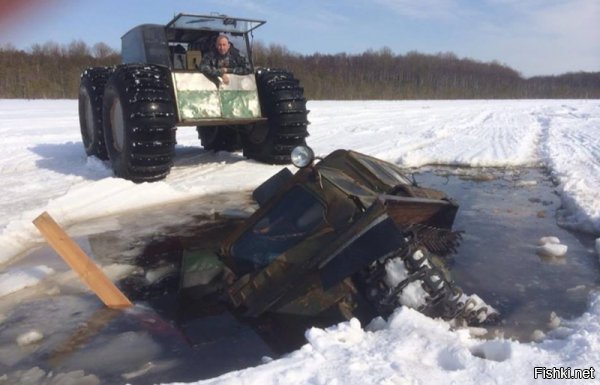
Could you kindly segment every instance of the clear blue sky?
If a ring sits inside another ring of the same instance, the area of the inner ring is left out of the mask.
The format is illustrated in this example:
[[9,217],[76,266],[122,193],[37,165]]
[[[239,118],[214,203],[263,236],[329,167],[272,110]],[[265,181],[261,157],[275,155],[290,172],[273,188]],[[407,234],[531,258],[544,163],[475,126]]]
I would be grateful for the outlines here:
[[230,0],[17,0],[34,5],[25,9],[0,16],[0,45],[10,43],[21,49],[29,49],[33,44],[51,41],[63,44],[79,39],[91,45],[103,41],[113,48],[120,49],[120,37],[133,26],[144,23],[167,23],[177,12],[207,14],[214,12],[235,16],[268,20],[267,24],[255,31],[255,39],[267,44],[274,43],[286,46],[290,51],[304,54],[319,53],[359,53],[369,49],[388,47],[397,55],[412,51],[424,53],[452,52],[459,56],[482,61],[497,61],[507,65],[527,76],[555,74],[580,71],[600,71],[600,0],[306,0],[286,1]]

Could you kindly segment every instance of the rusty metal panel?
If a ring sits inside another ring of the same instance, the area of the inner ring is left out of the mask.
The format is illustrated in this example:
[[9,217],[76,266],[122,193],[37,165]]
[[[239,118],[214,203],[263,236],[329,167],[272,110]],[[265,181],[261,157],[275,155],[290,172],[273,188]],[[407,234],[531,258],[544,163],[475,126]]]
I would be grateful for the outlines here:
[[313,316],[317,315],[338,303],[353,292],[352,285],[345,281],[340,283],[326,291],[321,284],[318,276],[312,275],[307,278],[302,290],[295,291],[281,300],[282,306],[276,308],[275,312],[284,314],[288,314],[304,316]]
[[403,197],[387,195],[381,195],[378,199],[385,207],[388,214],[398,225],[403,226],[415,224],[423,224],[443,228],[451,228],[458,208],[456,204],[446,200],[409,197]]
[[394,195],[416,197],[420,198],[439,199],[443,199],[448,197],[444,192],[437,190],[418,186],[408,185],[400,185],[395,187],[394,191]]

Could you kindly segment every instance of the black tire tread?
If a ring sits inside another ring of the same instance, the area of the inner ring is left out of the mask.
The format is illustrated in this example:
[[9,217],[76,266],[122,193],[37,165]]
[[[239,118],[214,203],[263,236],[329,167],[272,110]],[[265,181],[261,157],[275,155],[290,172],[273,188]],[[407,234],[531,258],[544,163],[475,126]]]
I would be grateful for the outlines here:
[[[79,109],[80,128],[85,151],[88,156],[95,156],[102,160],[108,160],[108,154],[104,139],[102,115],[104,89],[108,79],[114,71],[114,67],[88,67],[81,73],[80,84]],[[81,92],[84,87],[87,91],[92,105],[94,126],[94,134],[92,138],[88,138],[86,127],[85,112]]]
[[307,128],[309,123],[307,117],[309,111],[306,108],[306,101],[303,90],[298,79],[294,78],[293,74],[286,70],[266,68],[258,70],[256,74],[258,92],[263,116],[267,117],[268,132],[264,140],[260,143],[253,143],[248,138],[244,138],[244,155],[248,157],[262,162],[274,164],[287,164],[291,162],[290,154],[292,149],[297,146],[306,144],[305,138],[309,135]]
[[[122,104],[125,129],[125,142],[123,151],[119,152],[109,139],[112,135],[110,128],[105,124],[109,154],[116,175],[136,182],[155,181],[165,178],[172,168],[176,142],[175,138],[176,110],[169,70],[165,67],[155,65],[127,64],[118,66],[106,86],[112,88],[110,92],[118,94]],[[104,112],[106,120],[110,106],[105,99]]]

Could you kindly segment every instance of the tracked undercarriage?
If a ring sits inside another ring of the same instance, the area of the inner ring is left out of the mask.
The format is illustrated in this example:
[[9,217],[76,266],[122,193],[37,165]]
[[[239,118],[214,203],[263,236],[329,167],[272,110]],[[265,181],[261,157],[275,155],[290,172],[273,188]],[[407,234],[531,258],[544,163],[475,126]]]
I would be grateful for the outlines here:
[[376,262],[361,274],[365,284],[365,294],[367,298],[376,308],[379,314],[385,316],[390,314],[397,308],[404,306],[413,308],[428,316],[452,321],[456,324],[477,325],[494,321],[499,313],[476,295],[466,295],[451,279],[443,267],[438,267],[434,261],[436,257],[425,247],[409,247],[401,250],[383,261]]

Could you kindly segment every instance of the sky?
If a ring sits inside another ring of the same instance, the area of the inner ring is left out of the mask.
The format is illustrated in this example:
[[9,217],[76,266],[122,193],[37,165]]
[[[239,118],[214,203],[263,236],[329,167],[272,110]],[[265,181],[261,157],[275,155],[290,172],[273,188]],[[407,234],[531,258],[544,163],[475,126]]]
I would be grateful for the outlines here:
[[[0,370],[7,368],[1,377],[10,384],[32,383],[31,376],[40,375],[50,383],[85,383],[80,376],[99,374],[98,365],[129,375],[159,375],[171,362],[162,358],[156,335],[148,330],[134,331],[141,318],[134,313],[144,307],[139,302],[126,317],[126,332],[111,324],[101,336],[94,336],[62,365],[50,369],[45,365],[26,373],[19,370],[47,359],[68,336],[80,336],[100,324],[88,322],[97,310],[82,299],[86,290],[73,284],[74,275],[67,275],[58,257],[20,258],[19,254],[40,245],[43,240],[31,221],[46,210],[72,237],[81,240],[91,233],[118,232],[131,248],[137,244],[127,236],[134,229],[114,215],[137,212],[145,218],[135,224],[143,234],[154,234],[161,225],[152,218],[158,218],[172,226],[186,216],[178,210],[155,210],[183,201],[193,205],[193,215],[224,212],[248,205],[244,199],[231,199],[231,194],[250,191],[282,168],[245,159],[240,153],[212,152],[200,149],[195,128],[181,127],[178,132],[173,170],[163,181],[139,184],[113,177],[109,162],[86,156],[81,141],[76,100],[0,100],[0,239]],[[309,101],[311,136],[306,139],[320,157],[338,148],[352,149],[407,167],[428,164],[446,165],[523,167],[542,164],[552,176],[563,207],[557,217],[562,223],[600,236],[600,137],[596,134],[600,125],[600,103],[596,100],[499,100],[425,101]],[[243,385],[310,384],[317,385],[500,384],[598,384],[600,372],[600,291],[590,292],[589,305],[576,319],[549,317],[552,327],[528,343],[500,337],[490,340],[476,337],[477,330],[450,329],[449,324],[402,306],[386,321],[379,319],[362,326],[356,319],[324,329],[312,328],[305,333],[306,345],[294,352],[256,367],[229,373],[196,384]],[[555,367],[594,370],[595,380],[565,381],[535,378],[534,367]],[[536,215],[537,207],[506,211],[519,224],[521,216]],[[517,290],[544,285],[533,271]],[[501,191],[490,186],[480,188],[502,200]],[[596,259],[600,254],[600,237],[588,257]],[[127,262],[102,266],[110,274]],[[33,313],[8,310],[25,303]],[[463,196],[454,196],[461,206],[459,214],[464,213]],[[523,188],[538,183],[525,177]],[[582,289],[580,285],[567,289],[567,295]],[[505,253],[516,249],[506,240]],[[61,376],[71,369],[71,382]],[[522,258],[538,258],[533,251]],[[466,233],[461,248],[470,242]],[[18,346],[26,339],[31,346]],[[99,383],[88,377],[86,384]],[[564,265],[547,265],[558,270]],[[569,249],[566,259],[575,257]]]
[[267,24],[257,30],[254,36],[258,41],[283,45],[293,52],[302,54],[323,53],[360,53],[370,49],[377,50],[388,46],[396,55],[414,51],[429,54],[452,52],[459,57],[486,62],[495,61],[507,65],[521,73],[525,77],[583,71],[600,71],[600,2],[596,0],[373,0],[305,0],[301,1],[249,0],[127,0],[2,0],[0,7],[0,46],[9,43],[21,49],[30,48],[33,44],[51,41],[63,44],[79,39],[91,45],[101,41],[116,49],[120,49],[120,37],[133,26],[145,23],[166,24],[176,13],[208,14],[213,12],[234,16],[267,20]]

